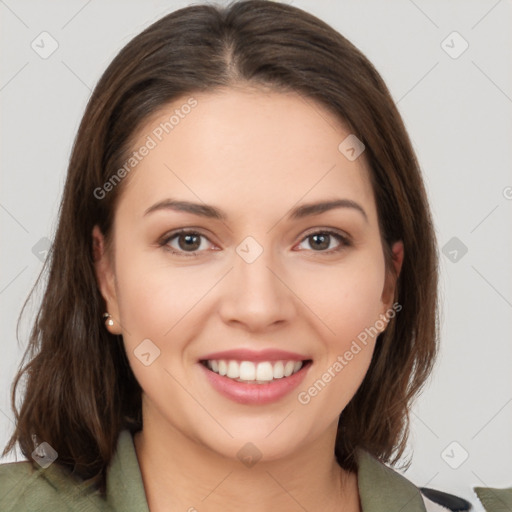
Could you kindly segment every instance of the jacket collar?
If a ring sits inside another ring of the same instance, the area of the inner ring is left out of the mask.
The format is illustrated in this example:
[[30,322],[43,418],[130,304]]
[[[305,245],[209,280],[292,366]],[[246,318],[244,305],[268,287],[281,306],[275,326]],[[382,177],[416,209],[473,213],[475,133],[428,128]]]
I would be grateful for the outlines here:
[[512,510],[512,487],[499,489],[498,488],[482,487],[474,487],[473,490],[483,505],[486,510],[498,512],[506,512]]
[[380,512],[384,510],[396,512],[426,512],[424,501],[418,488],[411,482],[399,473],[382,463],[368,452],[357,448],[355,455],[358,467],[358,484],[361,503],[363,512]]
[[139,512],[149,512],[142,477],[140,470],[132,436],[128,430],[124,430],[120,432],[116,452],[113,458],[107,474],[106,491],[108,505],[115,511],[120,511],[129,510]]
[[[363,512],[380,512],[384,510],[398,512],[422,512],[426,511],[421,495],[417,487],[404,477],[384,464],[364,450],[358,449],[356,453],[356,459],[358,466],[358,484],[361,503]],[[108,472],[107,481],[107,501],[113,510],[130,510],[140,512],[149,512],[139,465],[131,433],[127,430],[123,430],[120,434],[117,449]]]

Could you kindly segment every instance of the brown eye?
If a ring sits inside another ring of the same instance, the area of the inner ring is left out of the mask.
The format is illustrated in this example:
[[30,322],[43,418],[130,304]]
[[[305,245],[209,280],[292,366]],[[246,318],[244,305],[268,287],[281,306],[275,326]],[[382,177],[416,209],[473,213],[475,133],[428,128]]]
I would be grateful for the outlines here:
[[302,245],[306,240],[309,247],[314,252],[325,253],[329,254],[341,251],[343,249],[351,245],[350,240],[346,237],[336,232],[330,231],[317,231],[306,236],[301,243]]
[[177,237],[179,248],[185,251],[191,251],[195,250],[199,248],[201,244],[201,236],[196,234],[181,234]]
[[308,237],[310,241],[310,246],[316,250],[317,249],[323,250],[329,248],[331,239],[331,235],[321,233],[323,234],[315,234]]
[[181,230],[170,234],[160,241],[160,245],[167,249],[173,254],[181,256],[198,256],[208,248],[208,244],[203,242],[204,240],[208,241],[206,236],[194,231]]

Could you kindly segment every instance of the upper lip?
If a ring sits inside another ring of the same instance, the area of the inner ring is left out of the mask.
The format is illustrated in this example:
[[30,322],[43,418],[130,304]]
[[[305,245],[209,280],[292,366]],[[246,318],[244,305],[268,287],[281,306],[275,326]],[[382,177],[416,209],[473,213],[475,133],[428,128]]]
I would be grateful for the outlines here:
[[200,361],[211,360],[228,360],[251,361],[277,361],[282,360],[287,361],[291,360],[298,361],[302,361],[310,359],[309,357],[296,353],[287,351],[271,349],[267,349],[259,351],[255,351],[247,349],[235,349],[212,353],[210,353],[200,358]]

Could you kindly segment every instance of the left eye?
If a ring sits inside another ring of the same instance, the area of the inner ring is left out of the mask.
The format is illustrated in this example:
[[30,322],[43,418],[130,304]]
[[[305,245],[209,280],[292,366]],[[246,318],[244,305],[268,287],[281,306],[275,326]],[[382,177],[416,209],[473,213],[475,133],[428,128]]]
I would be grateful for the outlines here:
[[[318,232],[312,233],[306,236],[301,244],[308,240],[309,240],[309,246],[314,249],[314,252],[325,252],[330,253],[339,251],[345,246],[350,245],[347,238],[338,233],[330,231],[320,231]],[[339,244],[333,248],[331,244],[335,239]]]

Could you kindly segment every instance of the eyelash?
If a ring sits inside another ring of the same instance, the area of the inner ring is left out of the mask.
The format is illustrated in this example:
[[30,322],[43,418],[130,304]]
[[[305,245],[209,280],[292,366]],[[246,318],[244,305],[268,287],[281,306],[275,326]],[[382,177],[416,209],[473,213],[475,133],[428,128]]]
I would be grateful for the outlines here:
[[[159,245],[174,255],[188,257],[197,257],[201,255],[201,251],[192,252],[182,251],[178,251],[168,246],[169,242],[180,235],[198,235],[207,239],[205,235],[193,230],[181,229],[163,237],[159,242]],[[301,240],[300,244],[312,236],[320,234],[334,237],[340,244],[337,248],[329,250],[319,251],[311,251],[316,253],[329,255],[340,252],[344,249],[353,246],[349,238],[340,234],[338,232],[327,229],[325,230],[319,230],[308,234]]]

